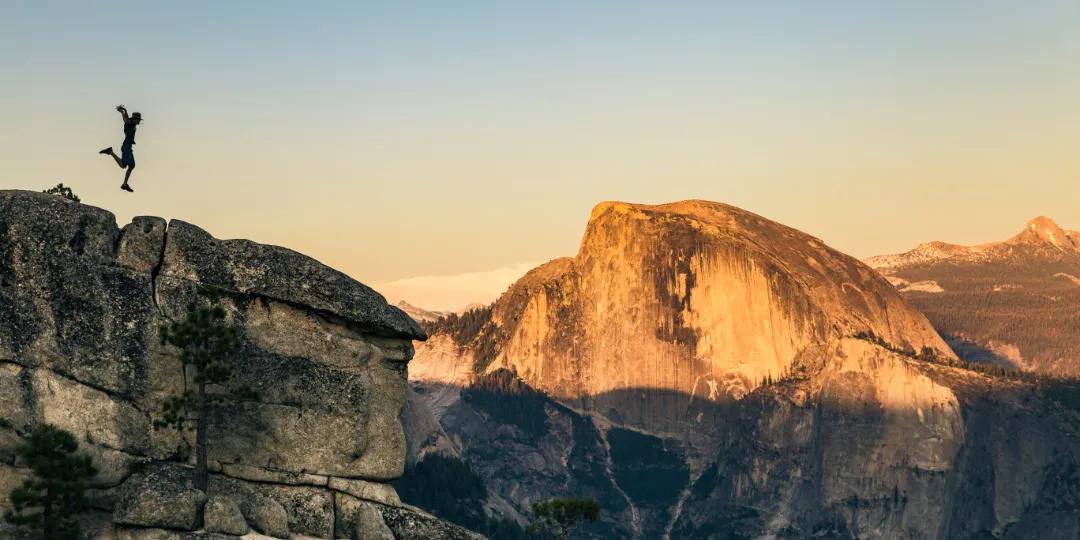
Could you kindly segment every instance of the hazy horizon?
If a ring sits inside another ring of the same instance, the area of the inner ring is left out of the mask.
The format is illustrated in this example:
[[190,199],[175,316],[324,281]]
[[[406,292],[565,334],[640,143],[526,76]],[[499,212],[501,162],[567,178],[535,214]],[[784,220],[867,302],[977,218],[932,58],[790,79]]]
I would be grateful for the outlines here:
[[[0,93],[0,188],[42,190],[63,181],[90,204],[113,210],[121,226],[137,214],[184,219],[222,238],[246,238],[298,250],[375,287],[395,302],[402,299],[426,309],[457,309],[477,296],[501,293],[521,268],[575,253],[592,206],[607,199],[652,205],[696,198],[725,202],[802,230],[855,257],[898,253],[931,239],[970,245],[1008,238],[1033,217],[1045,214],[1066,228],[1080,229],[1075,209],[1080,196],[1080,3],[1070,0],[1024,3],[968,0],[871,5],[857,2],[744,4],[611,2],[514,4],[471,2],[269,4],[256,2],[157,4],[126,2],[8,4],[0,8],[0,63],[6,67]],[[122,139],[117,103],[144,113],[135,149],[134,195],[118,190],[123,173],[97,151]]]

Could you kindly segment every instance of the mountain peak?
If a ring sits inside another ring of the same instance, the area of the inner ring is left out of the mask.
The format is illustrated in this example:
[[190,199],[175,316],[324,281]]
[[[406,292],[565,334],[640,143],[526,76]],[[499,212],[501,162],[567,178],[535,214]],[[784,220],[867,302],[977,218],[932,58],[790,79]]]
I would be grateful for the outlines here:
[[1029,229],[1044,228],[1058,228],[1057,224],[1051,218],[1044,216],[1039,216],[1032,219],[1027,222],[1027,226]]
[[1077,238],[1077,234],[1060,228],[1052,219],[1044,216],[1039,216],[1028,221],[1023,231],[1009,240],[1009,243],[1020,244],[1049,244],[1062,249],[1073,250],[1080,250],[1080,238]]
[[436,320],[443,315],[441,312],[431,311],[412,305],[404,300],[400,300],[395,306],[404,312],[416,321],[424,322]]
[[504,367],[517,371],[527,383],[560,399],[587,399],[600,410],[626,403],[627,395],[648,395],[648,411],[639,421],[659,429],[675,428],[660,411],[673,391],[715,401],[724,396],[738,400],[762,380],[790,370],[798,351],[812,343],[825,344],[836,337],[870,331],[891,343],[919,350],[925,345],[951,358],[953,353],[928,323],[879,275],[811,236],[751,212],[721,203],[697,199],[655,205],[608,201],[595,205],[576,257],[551,260],[522,277],[493,305],[492,321],[504,337],[482,369]]
[[894,255],[882,255],[871,257],[865,260],[873,268],[888,273],[906,267],[927,264],[945,260],[962,261],[970,262],[996,260],[1003,257],[1013,257],[1015,253],[1012,247],[1017,246],[1027,246],[1035,248],[1051,248],[1036,250],[1046,255],[1080,252],[1080,232],[1063,229],[1048,217],[1038,216],[1028,221],[1022,231],[1008,240],[988,243],[975,246],[965,246],[936,241],[920,244],[908,252]]

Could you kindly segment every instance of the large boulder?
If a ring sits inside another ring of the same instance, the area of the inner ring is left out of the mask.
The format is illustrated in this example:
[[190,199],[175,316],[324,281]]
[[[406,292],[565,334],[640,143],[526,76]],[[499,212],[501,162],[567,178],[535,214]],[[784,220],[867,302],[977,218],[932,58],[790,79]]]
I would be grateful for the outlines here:
[[201,525],[199,518],[207,499],[206,494],[193,488],[193,470],[185,468],[172,466],[151,467],[145,474],[137,474],[125,484],[115,509],[114,520],[116,524],[149,527],[164,528],[189,531],[199,529]]
[[208,532],[213,532],[234,535],[243,535],[248,532],[249,527],[241,510],[233,501],[216,496],[210,498],[204,508],[204,529]]
[[253,529],[263,534],[278,538],[288,538],[289,534],[288,523],[288,515],[283,506],[271,498],[259,495],[253,495],[245,500],[240,508],[244,516]]
[[385,523],[379,510],[373,504],[362,504],[357,514],[357,520],[355,531],[355,540],[396,540],[393,534]]

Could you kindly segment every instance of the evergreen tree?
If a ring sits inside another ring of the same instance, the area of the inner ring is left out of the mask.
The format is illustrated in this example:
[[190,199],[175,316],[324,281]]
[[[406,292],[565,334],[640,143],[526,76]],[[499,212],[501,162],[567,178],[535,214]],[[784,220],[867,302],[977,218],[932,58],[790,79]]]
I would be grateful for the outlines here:
[[547,540],[549,531],[556,539],[567,540],[571,531],[579,527],[583,521],[594,522],[598,518],[599,506],[593,497],[583,498],[574,497],[567,499],[553,499],[533,504],[532,522],[527,530],[529,534],[540,533],[545,540]]
[[[154,429],[168,428],[195,430],[196,465],[194,487],[206,493],[208,483],[207,452],[208,415],[227,400],[234,399],[258,400],[258,394],[246,388],[228,392],[207,392],[208,387],[225,385],[232,378],[234,370],[227,360],[239,350],[241,343],[237,328],[228,322],[217,289],[203,288],[198,292],[203,301],[196,300],[189,303],[184,319],[161,326],[161,342],[179,348],[185,381],[184,393],[166,399],[159,419],[154,422]],[[186,389],[189,366],[196,390]]]
[[452,522],[484,535],[492,540],[519,540],[523,534],[522,527],[510,519],[489,517],[483,509],[488,496],[488,491],[482,477],[460,458],[431,452],[415,465],[406,469],[403,476],[392,483],[403,502],[419,507],[442,519]]
[[39,532],[43,540],[76,540],[79,536],[79,526],[74,517],[88,509],[88,502],[85,496],[85,482],[97,473],[89,456],[76,454],[79,445],[71,433],[48,424],[37,426],[26,442],[16,452],[30,466],[34,476],[12,491],[9,497],[12,507],[5,512],[4,517],[7,522]]
[[76,195],[73,192],[70,188],[65,186],[61,183],[56,186],[47,190],[44,190],[43,193],[54,194],[62,196],[77,203],[82,200]]

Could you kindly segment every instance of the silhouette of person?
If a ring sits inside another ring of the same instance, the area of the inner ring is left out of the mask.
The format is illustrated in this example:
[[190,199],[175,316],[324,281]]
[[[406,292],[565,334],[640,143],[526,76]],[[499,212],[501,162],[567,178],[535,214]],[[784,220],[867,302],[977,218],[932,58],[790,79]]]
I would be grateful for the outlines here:
[[124,125],[124,132],[125,136],[121,148],[121,156],[117,156],[112,147],[102,150],[98,153],[112,156],[119,167],[127,169],[121,189],[131,192],[134,190],[128,184],[131,173],[135,167],[135,163],[132,146],[136,143],[134,140],[137,126],[141,123],[142,117],[140,112],[134,112],[129,116],[126,109],[123,105],[119,105],[115,109],[122,114]]

